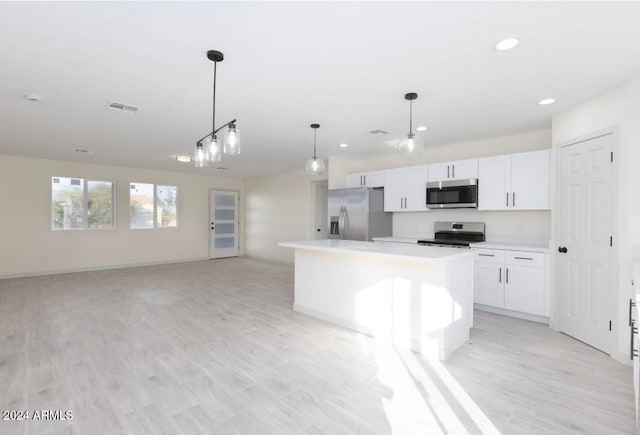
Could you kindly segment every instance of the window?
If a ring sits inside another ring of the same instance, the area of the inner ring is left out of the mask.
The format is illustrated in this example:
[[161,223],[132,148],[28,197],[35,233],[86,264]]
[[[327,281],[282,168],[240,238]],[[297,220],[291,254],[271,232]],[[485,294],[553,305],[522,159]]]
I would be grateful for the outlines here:
[[114,228],[113,186],[113,182],[88,180],[87,183],[87,227],[93,229],[107,229]]
[[145,183],[130,183],[130,229],[144,229],[177,227],[177,208],[178,190],[177,186],[157,185]]
[[156,208],[156,222],[158,227],[177,227],[177,186],[162,186],[158,185],[156,188],[157,195]]
[[52,177],[52,203],[51,226],[53,230],[114,229],[114,183],[109,181],[85,180],[81,178]]

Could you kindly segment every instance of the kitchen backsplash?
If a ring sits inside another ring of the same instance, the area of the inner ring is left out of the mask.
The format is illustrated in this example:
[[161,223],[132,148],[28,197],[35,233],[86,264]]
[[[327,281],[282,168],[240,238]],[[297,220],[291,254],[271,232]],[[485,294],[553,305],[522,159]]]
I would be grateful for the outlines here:
[[428,212],[399,212],[393,214],[393,237],[422,238],[433,238],[434,223],[438,221],[482,222],[486,223],[486,237],[488,241],[501,242],[517,239],[524,243],[546,243],[550,239],[551,231],[551,211],[480,211],[473,209],[455,209],[451,210],[436,210]]

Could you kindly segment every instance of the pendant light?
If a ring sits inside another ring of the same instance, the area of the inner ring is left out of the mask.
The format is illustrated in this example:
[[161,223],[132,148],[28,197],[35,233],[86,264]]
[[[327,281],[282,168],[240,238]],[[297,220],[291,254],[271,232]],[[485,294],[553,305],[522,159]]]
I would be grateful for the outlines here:
[[324,173],[325,167],[325,163],[323,159],[317,158],[316,149],[316,137],[317,129],[321,126],[318,124],[311,124],[310,126],[314,131],[314,150],[313,157],[307,160],[305,168],[306,172],[310,175],[319,175]]
[[424,150],[424,146],[421,139],[419,135],[414,135],[412,128],[412,106],[413,100],[417,100],[417,93],[407,93],[404,98],[410,102],[410,113],[409,132],[406,138],[402,139],[398,144],[398,151],[404,156],[416,156],[421,154]]
[[[212,131],[202,138],[197,141],[194,153],[194,162],[196,167],[205,167],[211,162],[217,162],[221,161],[222,153],[230,155],[240,155],[240,143],[238,131],[235,123],[236,119],[230,121],[216,129],[215,124],[216,98],[216,89],[217,63],[223,61],[224,57],[222,52],[210,49],[207,53],[207,58],[214,63],[213,90],[213,102]],[[228,125],[228,130],[222,146],[217,136],[218,132]]]

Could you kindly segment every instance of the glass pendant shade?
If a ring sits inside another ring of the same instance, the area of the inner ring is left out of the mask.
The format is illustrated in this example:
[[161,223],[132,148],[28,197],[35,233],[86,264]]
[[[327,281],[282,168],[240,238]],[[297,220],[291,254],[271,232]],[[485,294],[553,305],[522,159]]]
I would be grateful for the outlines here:
[[306,172],[310,175],[320,175],[324,173],[325,167],[325,161],[317,157],[313,157],[307,160],[305,168]]
[[401,140],[398,145],[398,150],[402,156],[414,156],[421,155],[424,150],[424,146],[421,139],[419,135],[409,134],[407,137]]
[[194,161],[195,167],[206,167],[207,165],[207,151],[203,146],[202,144],[197,144],[194,151]]
[[230,155],[240,155],[240,139],[238,131],[235,124],[230,124],[228,130],[224,143],[224,153]]
[[206,156],[208,162],[220,162],[222,155],[221,147],[220,143],[215,136],[210,136],[202,142],[204,146],[207,151]]

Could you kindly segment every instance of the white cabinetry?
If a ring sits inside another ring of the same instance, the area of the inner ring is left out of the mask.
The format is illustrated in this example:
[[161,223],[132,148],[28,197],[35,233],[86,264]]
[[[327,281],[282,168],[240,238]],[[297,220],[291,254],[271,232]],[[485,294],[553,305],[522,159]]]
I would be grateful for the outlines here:
[[550,150],[545,150],[482,158],[478,162],[479,194],[478,210],[544,210],[550,208]]
[[464,179],[471,179],[478,178],[478,159],[470,159],[464,160],[438,163],[428,165],[428,182],[438,181]]
[[379,171],[373,171],[360,173],[348,174],[346,177],[346,188],[359,187],[384,187],[384,170]]
[[474,303],[539,316],[546,316],[545,309],[545,263],[544,254],[536,252],[486,249],[475,249],[477,253],[474,265]]
[[427,165],[392,169],[386,170],[384,176],[384,211],[390,212],[401,211],[427,211],[426,202]]

